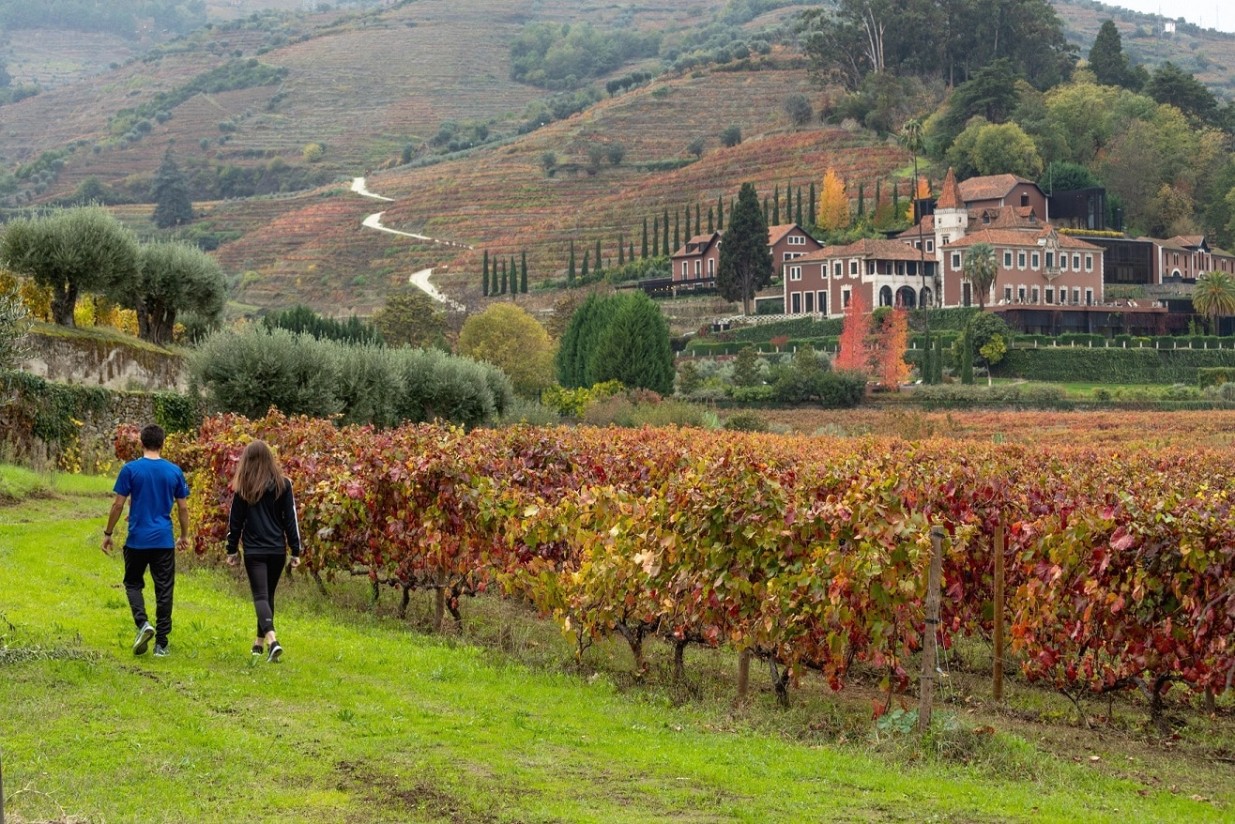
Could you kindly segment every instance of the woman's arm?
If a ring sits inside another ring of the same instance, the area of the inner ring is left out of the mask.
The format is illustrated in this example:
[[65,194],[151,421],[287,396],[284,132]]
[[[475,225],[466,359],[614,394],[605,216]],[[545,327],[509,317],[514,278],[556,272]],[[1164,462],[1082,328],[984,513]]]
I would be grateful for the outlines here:
[[302,549],[301,538],[298,523],[297,513],[293,490],[290,479],[288,479],[285,493],[282,497],[283,503],[283,520],[286,539],[293,559],[299,557]]

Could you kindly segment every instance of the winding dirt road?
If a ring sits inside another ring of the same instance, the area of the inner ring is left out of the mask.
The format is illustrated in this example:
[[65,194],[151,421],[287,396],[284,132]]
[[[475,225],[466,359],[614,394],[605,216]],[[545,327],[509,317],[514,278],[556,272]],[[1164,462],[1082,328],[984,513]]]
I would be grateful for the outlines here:
[[[366,217],[362,223],[364,227],[429,243],[471,250],[469,245],[437,239],[424,235],[392,229],[383,225],[381,219],[384,212],[376,212]],[[423,291],[433,299],[459,311],[466,311],[465,305],[449,298],[438,290],[430,281],[433,269],[429,268],[414,272],[409,278],[410,283]],[[365,197],[386,202],[393,202],[392,198],[379,195],[368,190],[365,177],[355,177],[350,190]]]

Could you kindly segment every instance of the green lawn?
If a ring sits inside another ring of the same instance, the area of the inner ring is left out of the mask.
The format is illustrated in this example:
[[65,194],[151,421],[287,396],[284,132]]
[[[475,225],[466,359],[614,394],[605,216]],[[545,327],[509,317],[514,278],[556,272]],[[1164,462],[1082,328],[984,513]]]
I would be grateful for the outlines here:
[[[128,648],[134,634],[120,582],[121,562],[98,551],[111,480],[45,478],[0,467],[7,503],[0,506],[0,747],[9,820],[138,822],[239,821],[645,822],[658,821],[1220,821],[1226,810],[1160,785],[1107,775],[1083,759],[1060,759],[1009,733],[988,737],[999,756],[966,766],[937,757],[902,761],[862,744],[833,744],[763,728],[711,700],[675,707],[652,692],[621,691],[609,677],[581,678],[527,666],[499,651],[412,633],[404,623],[326,602],[302,580],[280,592],[280,637],[287,649],[283,664],[250,663],[253,611],[235,570],[195,567],[179,574],[171,658],[134,657]],[[1222,805],[1230,800],[1215,771],[1212,782]]]

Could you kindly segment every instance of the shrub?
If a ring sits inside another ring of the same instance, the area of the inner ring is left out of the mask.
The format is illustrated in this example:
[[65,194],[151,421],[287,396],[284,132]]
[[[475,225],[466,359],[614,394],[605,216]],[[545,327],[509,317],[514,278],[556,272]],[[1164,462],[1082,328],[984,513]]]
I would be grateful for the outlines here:
[[1203,367],[1197,369],[1197,373],[1199,388],[1204,389],[1213,386],[1218,386],[1230,383],[1235,382],[1235,367]]
[[726,430],[750,432],[761,432],[768,431],[768,422],[761,416],[752,412],[739,412],[725,419],[724,426]]

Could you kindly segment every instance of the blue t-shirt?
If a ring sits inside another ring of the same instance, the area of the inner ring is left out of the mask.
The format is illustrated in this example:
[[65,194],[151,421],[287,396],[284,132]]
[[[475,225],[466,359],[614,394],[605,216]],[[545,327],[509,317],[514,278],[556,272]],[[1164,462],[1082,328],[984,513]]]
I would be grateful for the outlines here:
[[177,465],[163,459],[150,459],[144,457],[124,464],[118,476],[113,492],[130,498],[127,541],[125,545],[132,549],[170,549],[176,547],[171,517],[171,512],[176,500],[188,498],[189,490],[183,473]]

